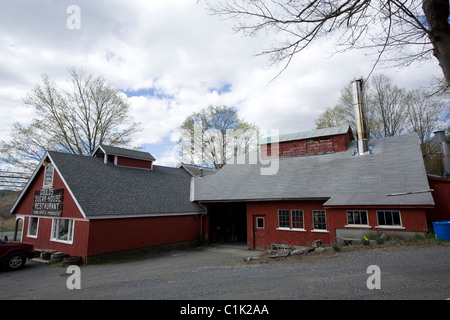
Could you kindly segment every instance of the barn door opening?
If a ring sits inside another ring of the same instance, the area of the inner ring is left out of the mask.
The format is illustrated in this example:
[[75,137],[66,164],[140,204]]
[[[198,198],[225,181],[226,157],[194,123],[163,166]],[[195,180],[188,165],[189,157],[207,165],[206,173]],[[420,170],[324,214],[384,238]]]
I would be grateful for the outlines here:
[[208,205],[208,210],[210,214],[210,239],[211,243],[247,243],[246,207],[246,203],[215,203]]

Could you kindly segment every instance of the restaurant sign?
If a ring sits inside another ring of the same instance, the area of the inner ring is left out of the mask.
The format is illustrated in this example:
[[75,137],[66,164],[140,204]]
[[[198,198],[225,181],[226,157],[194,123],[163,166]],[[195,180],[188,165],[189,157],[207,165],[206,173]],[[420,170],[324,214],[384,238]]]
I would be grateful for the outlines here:
[[34,202],[32,215],[37,215],[59,217],[62,215],[63,201],[63,197],[64,189],[45,189],[41,190],[36,190],[34,194]]

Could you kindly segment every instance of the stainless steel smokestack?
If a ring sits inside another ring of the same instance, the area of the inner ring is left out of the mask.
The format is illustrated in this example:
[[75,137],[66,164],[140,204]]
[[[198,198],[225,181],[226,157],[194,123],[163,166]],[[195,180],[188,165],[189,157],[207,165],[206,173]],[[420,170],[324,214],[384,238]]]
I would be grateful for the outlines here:
[[368,144],[368,134],[365,119],[363,107],[363,80],[356,80],[352,82],[353,94],[353,101],[356,121],[357,137],[357,142],[358,154],[362,155],[369,151]]
[[450,178],[450,143],[448,142],[447,141],[445,131],[441,130],[443,131],[438,131],[434,132],[436,141],[439,146],[441,150],[442,168],[442,176],[448,178]]

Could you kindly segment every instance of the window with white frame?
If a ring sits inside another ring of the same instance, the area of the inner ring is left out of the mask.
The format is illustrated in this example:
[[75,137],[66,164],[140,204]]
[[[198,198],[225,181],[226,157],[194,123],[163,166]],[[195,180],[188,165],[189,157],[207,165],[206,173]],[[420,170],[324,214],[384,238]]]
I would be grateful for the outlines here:
[[298,229],[304,230],[304,223],[303,210],[295,210],[279,209],[278,212],[278,228],[283,229],[289,229],[300,230]]
[[278,227],[281,228],[290,228],[289,211],[290,210],[281,209],[279,210],[278,211]]
[[264,217],[257,217],[256,220],[257,224],[257,228],[260,229],[264,229]]
[[398,226],[398,227],[402,226],[401,219],[400,211],[392,211],[384,210],[382,211],[377,211],[377,215],[378,225],[381,226]]
[[303,210],[291,210],[291,215],[292,229],[304,229],[304,223]]
[[74,220],[70,219],[54,218],[53,221],[51,240],[59,241],[63,242],[72,243],[73,241]]
[[39,218],[37,217],[30,217],[29,220],[27,234],[28,237],[32,237],[37,238],[38,232]]
[[54,168],[54,167],[51,163],[47,163],[47,164],[45,167],[44,178],[43,187],[48,188],[54,187],[53,186]]
[[326,214],[325,210],[314,210],[312,211],[313,219],[313,226],[314,230],[326,230]]
[[367,211],[365,210],[348,210],[347,213],[347,224],[350,225],[368,225],[368,218]]

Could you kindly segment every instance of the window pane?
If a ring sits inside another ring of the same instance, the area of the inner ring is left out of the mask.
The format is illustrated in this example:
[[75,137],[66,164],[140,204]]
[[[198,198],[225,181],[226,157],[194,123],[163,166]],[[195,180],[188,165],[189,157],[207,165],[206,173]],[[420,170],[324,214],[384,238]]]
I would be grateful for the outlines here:
[[353,214],[354,220],[354,224],[361,224],[360,217],[360,212],[358,211],[354,211]]
[[61,219],[59,224],[58,237],[59,240],[69,240],[68,234],[69,232],[69,220],[65,219]]
[[290,223],[289,222],[289,210],[278,210],[278,214],[279,228],[289,228]]
[[321,210],[314,210],[313,213],[313,217],[314,229],[326,230],[326,222],[325,211]]
[[350,210],[352,211],[347,211],[347,223],[350,224],[366,225],[368,224],[367,211],[363,210],[362,211],[356,210]]
[[378,220],[378,224],[381,225],[385,225],[384,211],[379,211],[377,212]]
[[387,225],[393,225],[392,216],[392,212],[388,211],[385,211],[385,220],[386,218],[385,223]]
[[29,221],[28,234],[29,235],[33,236],[37,236],[38,218],[36,217],[31,217]]
[[56,231],[58,231],[59,219],[53,219],[53,224],[52,237],[53,239],[57,239],[58,232]]
[[400,212],[396,211],[392,212],[393,221],[393,225],[397,225],[399,226],[401,225],[400,216]]
[[52,186],[53,184],[53,179],[54,169],[53,165],[49,163],[45,168],[44,181],[44,186]]
[[361,211],[360,216],[361,214],[361,224],[367,225],[368,224],[367,211]]
[[304,228],[303,221],[303,211],[301,210],[292,210],[292,228],[302,229]]
[[73,238],[73,223],[74,223],[72,219],[63,219],[55,218],[53,221],[52,239],[57,240],[72,242]]
[[353,215],[353,211],[347,211],[347,224],[354,224]]
[[255,220],[257,220],[257,228],[264,228],[264,219],[265,218],[259,217]]

